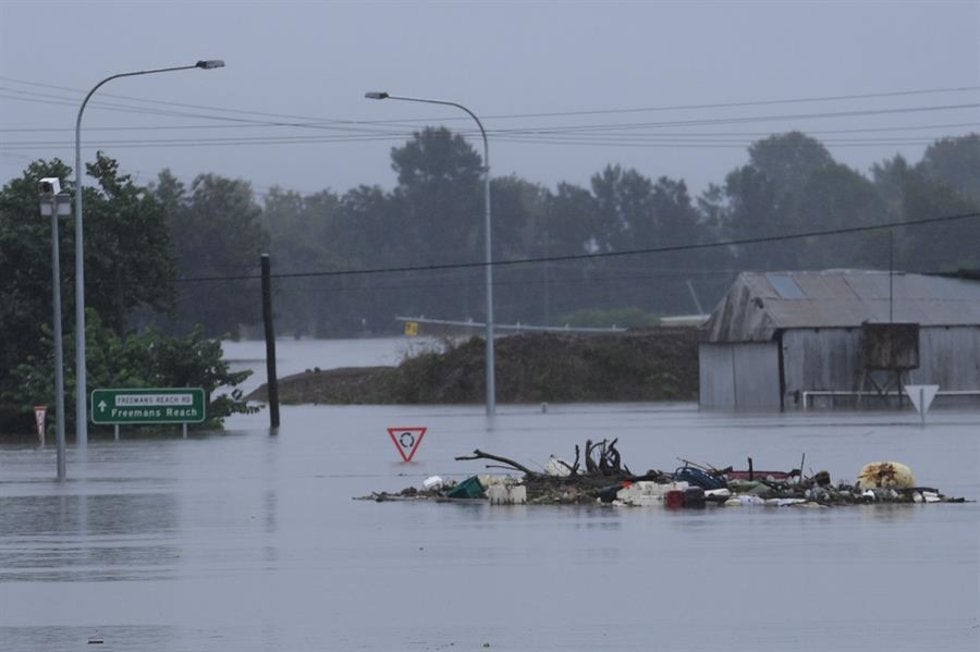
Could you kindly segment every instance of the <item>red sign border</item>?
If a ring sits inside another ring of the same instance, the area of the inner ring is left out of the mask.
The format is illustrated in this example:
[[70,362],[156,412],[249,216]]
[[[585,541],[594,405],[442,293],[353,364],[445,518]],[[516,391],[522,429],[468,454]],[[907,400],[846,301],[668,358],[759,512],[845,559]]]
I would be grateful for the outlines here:
[[[401,456],[406,463],[411,462],[422,441],[427,431],[427,427],[391,427],[387,428],[388,433],[393,443]],[[400,443],[397,434],[406,433],[418,433],[414,443],[407,457],[404,451],[404,447]]]

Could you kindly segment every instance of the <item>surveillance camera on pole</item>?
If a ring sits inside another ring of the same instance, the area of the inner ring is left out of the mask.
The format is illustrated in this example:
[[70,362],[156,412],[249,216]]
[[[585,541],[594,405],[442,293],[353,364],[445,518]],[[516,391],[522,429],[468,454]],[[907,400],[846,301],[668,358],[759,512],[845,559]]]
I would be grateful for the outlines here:
[[38,193],[41,198],[53,198],[61,192],[61,182],[59,178],[55,177],[47,177],[41,179],[38,183]]
[[65,435],[64,374],[61,305],[59,233],[58,217],[70,215],[72,206],[70,193],[62,191],[60,178],[54,177],[45,177],[38,182],[39,208],[42,216],[51,218],[52,250],[52,293],[55,376],[55,404],[57,459],[57,478],[64,481],[66,475]]

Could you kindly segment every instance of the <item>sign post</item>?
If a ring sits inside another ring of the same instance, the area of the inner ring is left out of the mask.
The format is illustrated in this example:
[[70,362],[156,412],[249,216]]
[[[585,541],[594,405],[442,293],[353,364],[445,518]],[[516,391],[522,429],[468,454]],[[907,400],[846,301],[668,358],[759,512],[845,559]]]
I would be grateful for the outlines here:
[[204,390],[200,388],[177,388],[121,389],[94,389],[91,395],[90,415],[93,424],[104,425],[184,424],[204,422],[206,416]]
[[40,446],[44,446],[45,442],[46,420],[47,405],[36,405],[34,409],[37,433]]

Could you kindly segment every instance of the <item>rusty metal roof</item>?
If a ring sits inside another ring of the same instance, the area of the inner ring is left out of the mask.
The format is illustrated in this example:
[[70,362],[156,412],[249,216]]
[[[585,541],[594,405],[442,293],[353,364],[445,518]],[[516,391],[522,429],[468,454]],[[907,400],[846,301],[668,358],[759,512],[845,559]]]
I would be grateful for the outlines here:
[[742,272],[703,328],[707,341],[769,341],[777,329],[855,327],[865,323],[911,322],[926,326],[980,325],[980,282],[976,281],[898,272],[853,270],[828,270],[822,271],[764,272]]

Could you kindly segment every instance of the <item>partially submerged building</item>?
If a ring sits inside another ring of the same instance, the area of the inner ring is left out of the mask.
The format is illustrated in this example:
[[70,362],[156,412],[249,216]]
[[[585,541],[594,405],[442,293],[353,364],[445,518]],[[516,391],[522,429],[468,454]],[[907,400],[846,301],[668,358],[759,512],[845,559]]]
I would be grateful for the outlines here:
[[832,270],[824,271],[741,273],[702,329],[702,341],[699,348],[700,404],[702,408],[777,409],[805,408],[815,404],[871,405],[900,402],[904,384],[939,384],[940,396],[980,396],[980,281],[884,271]]

